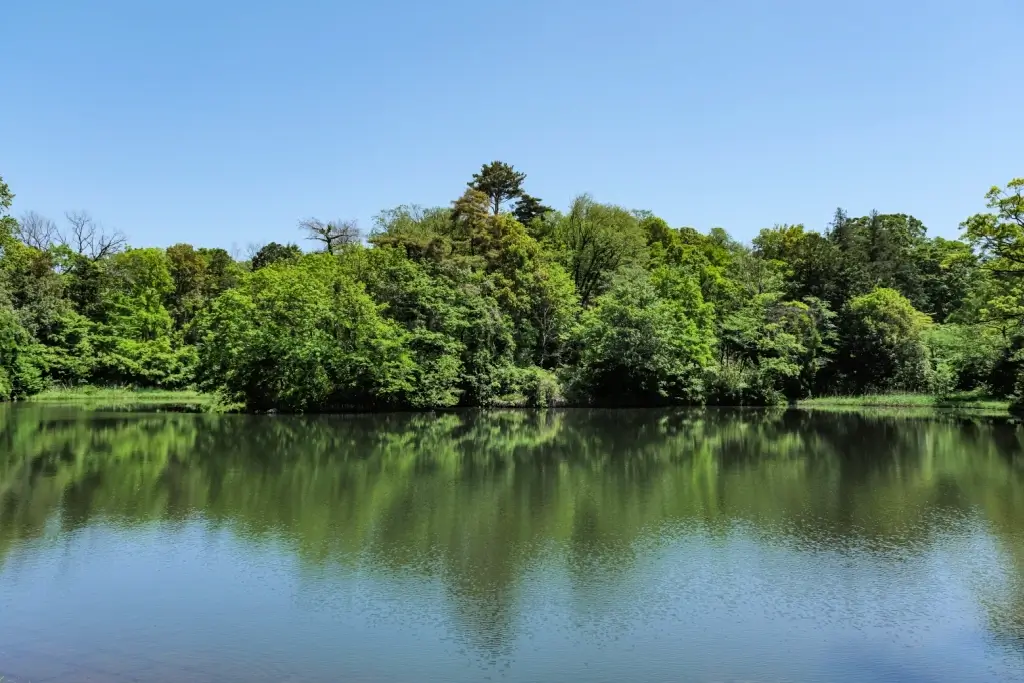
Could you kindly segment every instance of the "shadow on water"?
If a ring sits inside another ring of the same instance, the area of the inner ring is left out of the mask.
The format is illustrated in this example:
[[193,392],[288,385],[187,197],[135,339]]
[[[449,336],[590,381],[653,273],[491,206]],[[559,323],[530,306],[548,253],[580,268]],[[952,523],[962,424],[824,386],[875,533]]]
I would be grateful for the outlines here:
[[919,417],[894,414],[821,413],[797,410],[515,411],[294,417],[198,414],[171,404],[141,412],[137,406],[106,406],[101,410],[29,405],[0,406],[0,566],[27,544],[53,534],[71,534],[103,522],[121,528],[200,522],[252,544],[284,543],[310,578],[355,571],[395,581],[417,578],[438,583],[451,612],[446,617],[465,643],[492,658],[510,657],[537,568],[558,561],[579,600],[594,601],[637,578],[662,539],[695,534],[712,545],[734,538],[738,531],[771,547],[815,555],[866,553],[891,560],[925,554],[964,519],[979,519],[1014,575],[1004,588],[978,594],[992,638],[1024,654],[1024,432],[1014,420],[949,413]]

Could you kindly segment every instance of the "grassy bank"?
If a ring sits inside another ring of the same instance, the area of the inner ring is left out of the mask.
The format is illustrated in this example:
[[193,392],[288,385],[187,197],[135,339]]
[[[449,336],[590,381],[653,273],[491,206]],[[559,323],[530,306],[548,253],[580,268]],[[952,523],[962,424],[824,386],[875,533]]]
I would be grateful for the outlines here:
[[965,393],[941,397],[924,394],[878,394],[872,395],[824,397],[799,401],[797,405],[803,408],[847,408],[852,409],[874,407],[947,409],[975,410],[1007,412],[1011,401],[983,396],[973,393]]
[[[808,409],[852,410],[897,408],[927,410],[941,409],[1006,414],[1010,407],[1010,401],[980,395],[972,392],[941,397],[925,394],[876,394],[856,396],[840,396],[822,397],[797,401],[797,407]],[[203,406],[203,411],[214,410],[220,412],[243,411],[240,405],[231,406],[218,404],[216,396],[191,390],[141,389],[122,387],[79,386],[49,389],[31,397],[27,401],[46,403],[71,403],[76,402],[113,405],[119,404],[184,405]]]
[[57,388],[46,390],[29,398],[31,402],[71,402],[82,401],[112,403],[168,403],[185,404],[212,403],[213,399],[210,395],[190,390],[141,389],[120,387],[76,386],[78,387]]

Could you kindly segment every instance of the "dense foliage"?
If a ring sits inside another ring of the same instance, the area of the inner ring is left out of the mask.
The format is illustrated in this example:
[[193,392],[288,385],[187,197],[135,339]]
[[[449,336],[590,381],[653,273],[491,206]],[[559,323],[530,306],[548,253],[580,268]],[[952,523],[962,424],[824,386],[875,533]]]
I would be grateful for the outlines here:
[[326,411],[475,406],[577,404],[770,404],[812,396],[894,391],[967,392],[1013,397],[1024,390],[1024,178],[988,192],[988,212],[963,222],[963,240],[929,238],[922,221],[903,213],[851,217],[840,209],[821,233],[796,224],[763,229],[750,244],[739,243],[718,227],[705,234],[688,227],[674,228],[652,213],[603,204],[583,194],[562,214],[525,191],[526,175],[499,161],[483,166],[449,208],[402,206],[381,212],[365,240],[351,221],[302,220],[300,227],[318,248],[313,254],[276,241],[253,250],[247,260],[212,247],[130,248],[121,234],[104,232],[86,213],[68,213],[66,229],[32,211],[17,219],[10,215],[14,195],[0,179],[0,399],[17,399],[54,385],[101,384],[144,387],[200,387],[249,410]]

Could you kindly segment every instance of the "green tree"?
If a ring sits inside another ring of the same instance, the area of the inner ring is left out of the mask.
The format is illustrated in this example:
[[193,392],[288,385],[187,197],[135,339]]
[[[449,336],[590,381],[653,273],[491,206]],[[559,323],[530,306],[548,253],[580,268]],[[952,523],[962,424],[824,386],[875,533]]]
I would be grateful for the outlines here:
[[984,315],[988,321],[1009,320],[1018,325],[1024,324],[1024,178],[1015,178],[1008,183],[1005,189],[993,186],[986,195],[987,205],[993,212],[973,215],[960,225],[965,237],[979,253],[981,266],[993,279],[1002,284],[987,303]]
[[721,324],[718,371],[712,387],[713,400],[718,403],[736,405],[777,403],[784,398],[791,400],[806,397],[815,390],[819,373],[830,363],[835,337],[834,314],[825,302],[812,298],[801,301],[785,300],[780,292],[756,294],[741,308],[726,316]]
[[515,171],[512,165],[499,161],[494,161],[481,167],[480,172],[474,173],[471,181],[467,184],[470,189],[484,194],[488,199],[489,207],[492,214],[497,216],[500,212],[502,205],[509,201],[521,197],[523,193],[523,185],[527,174]]
[[223,248],[195,248],[188,244],[177,244],[167,249],[166,253],[173,285],[173,289],[167,300],[167,307],[174,321],[174,330],[185,334],[185,338],[191,342],[189,325],[201,309],[222,292],[235,286],[244,270]]
[[299,258],[302,252],[297,245],[291,243],[284,245],[274,242],[270,242],[260,248],[251,260],[251,269],[254,271],[282,261],[293,261]]
[[596,300],[593,307],[584,313],[577,337],[579,360],[572,377],[572,389],[576,396],[594,403],[638,404],[699,403],[703,400],[703,378],[706,370],[713,362],[712,346],[714,342],[712,307],[704,302],[698,284],[692,278],[667,269],[652,276],[640,270],[631,270],[621,275],[607,292]]
[[342,266],[352,277],[365,285],[366,291],[381,308],[381,314],[402,326],[407,331],[406,344],[415,363],[413,389],[405,395],[405,404],[417,408],[454,406],[458,404],[464,392],[463,384],[467,371],[463,364],[466,347],[462,340],[462,332],[468,322],[462,309],[464,302],[457,284],[442,272],[434,270],[434,264],[412,260],[400,247],[383,246],[350,252]]
[[567,280],[564,270],[545,253],[540,245],[517,220],[508,214],[494,215],[487,210],[487,199],[481,191],[469,189],[452,207],[450,235],[454,255],[463,257],[457,261],[464,267],[481,272],[488,281],[487,291],[495,298],[509,322],[518,361],[522,364],[531,363],[548,368],[557,365],[576,313],[577,303],[572,282]]
[[15,196],[11,191],[8,184],[4,181],[2,176],[0,176],[0,234],[11,237],[15,236],[17,229],[17,222],[9,213]]
[[92,343],[92,323],[76,311],[73,301],[68,298],[68,283],[73,275],[69,273],[57,274],[54,250],[44,252],[9,238],[0,241],[3,245],[3,256],[0,260],[0,278],[7,303],[14,312],[20,325],[33,341],[34,359],[46,380],[63,384],[78,384],[89,380],[95,361],[95,353]]
[[668,249],[673,245],[675,234],[674,232],[665,220],[650,213],[645,213],[639,216],[639,226],[646,236],[648,245],[652,246],[656,244],[661,244],[663,248]]
[[521,343],[529,352],[530,361],[543,368],[553,369],[560,366],[564,359],[579,312],[579,301],[573,281],[563,267],[556,263],[548,262],[534,270],[525,284],[528,311],[525,323],[527,330],[520,335]]
[[39,300],[42,292],[33,291],[32,286],[45,271],[48,261],[40,259],[40,252],[22,244],[16,239],[17,223],[9,214],[14,195],[0,176],[0,400],[9,400],[30,395],[39,391],[44,383],[41,370],[42,348],[25,324],[26,317],[35,322],[34,316],[28,316],[16,309],[15,298]]
[[43,386],[38,356],[40,351],[36,342],[20,323],[14,309],[0,301],[0,400],[8,400],[25,397],[38,392]]
[[539,219],[553,210],[549,207],[544,205],[540,199],[531,195],[525,193],[521,193],[512,214],[518,222],[525,226],[530,226],[535,219]]
[[[567,317],[564,308],[574,306],[571,294],[567,295],[556,270],[524,228],[508,214],[494,216],[487,207],[487,198],[470,188],[451,210],[427,210],[404,206],[383,213],[376,218],[377,227],[370,239],[376,250],[394,247],[423,267],[424,276],[435,284],[429,314],[417,313],[416,318],[429,319],[431,332],[433,353],[454,340],[462,370],[458,388],[462,405],[492,405],[518,402],[515,396],[531,395],[530,387],[544,376],[528,367],[516,367],[532,362],[552,367],[561,353]],[[403,281],[401,277],[389,277],[376,284],[368,281],[368,289],[376,299],[388,302],[391,295],[406,295],[391,284]],[[420,304],[407,309],[408,300],[400,306],[389,304],[387,311],[421,310]],[[382,298],[377,292],[393,293]]]
[[1008,352],[1006,339],[990,326],[949,324],[934,325],[927,329],[924,338],[937,379],[945,382],[944,386],[934,386],[932,390],[941,393],[948,391],[971,391],[980,390],[989,395],[1007,395],[1013,391],[1012,381],[1007,381],[1004,362]]
[[849,253],[854,251],[859,247],[853,224],[845,210],[841,208],[837,208],[834,213],[833,218],[828,227],[826,235],[833,242],[845,253]]
[[453,243],[455,253],[472,257],[480,256],[484,246],[488,229],[496,215],[490,213],[488,206],[489,198],[483,191],[470,188],[457,200],[453,202],[451,217],[451,227],[448,231]]
[[892,288],[900,292],[919,307],[925,304],[916,261],[914,254],[925,238],[926,229],[919,219],[906,214],[881,214],[873,210],[869,216],[852,220],[852,229],[860,233],[866,259],[863,265],[867,286]]
[[1006,340],[1006,354],[999,364],[1004,376],[1015,376],[1018,411],[1024,403],[1024,297],[1024,178],[1014,178],[1003,188],[994,185],[986,194],[987,206],[991,212],[973,215],[961,224],[964,237],[974,248],[978,254],[982,276],[977,279],[971,296],[975,321],[999,329]]
[[207,275],[207,264],[205,258],[190,244],[176,244],[165,250],[173,286],[167,301],[167,307],[174,321],[174,327],[179,330],[183,329],[195,316],[206,302],[205,292]]
[[224,392],[229,400],[239,402],[251,410],[321,411],[398,406],[413,388],[415,366],[407,348],[402,327],[382,317],[380,308],[345,271],[341,263],[329,254],[306,256],[296,263],[279,263],[244,276],[239,286],[220,295],[198,323],[202,331],[199,342],[200,376],[204,386]]
[[483,193],[488,198],[488,210],[495,217],[502,212],[502,207],[514,202],[512,213],[516,220],[525,226],[529,226],[534,220],[542,217],[552,209],[543,204],[542,200],[527,193],[523,188],[526,177],[525,173],[517,172],[512,165],[499,161],[483,165],[480,172],[473,174],[472,180],[466,184],[469,189]]
[[164,303],[175,289],[166,252],[157,248],[128,249],[112,257],[103,276],[101,294],[103,313],[97,324],[94,341],[97,351],[97,365],[94,378],[101,383],[122,384],[138,386],[175,386],[188,382],[188,354],[172,347],[173,320]]
[[205,264],[205,276],[203,280],[203,294],[207,299],[211,299],[223,292],[237,285],[246,270],[243,265],[234,260],[228,252],[221,248],[199,248],[198,252]]
[[88,319],[76,311],[64,301],[48,325],[39,331],[39,361],[44,377],[48,382],[67,386],[84,384],[93,379],[97,361],[97,354],[95,344],[95,325]]
[[930,315],[937,322],[942,323],[961,310],[965,302],[978,283],[978,258],[969,245],[961,241],[937,237],[927,240],[923,240],[912,255],[917,271],[920,295],[919,309]]
[[928,316],[916,310],[907,298],[891,288],[879,288],[869,293],[852,299],[844,311],[841,323],[841,344],[835,370],[841,374],[833,388],[853,393],[896,390],[915,391],[927,389],[929,380],[928,351],[923,337],[932,323]]
[[452,220],[452,210],[448,208],[425,209],[414,205],[401,205],[394,208],[383,211],[374,218],[375,227],[368,240],[372,245],[380,247],[394,247],[402,249],[409,258],[416,261],[429,261],[438,262],[450,256],[453,248],[450,239]]
[[646,252],[646,236],[635,216],[621,207],[599,204],[586,194],[575,199],[570,212],[564,217],[557,229],[557,240],[564,253],[565,266],[573,280],[582,304],[586,306],[607,288],[616,272],[625,267],[642,262]]
[[753,250],[740,245],[733,248],[725,274],[732,284],[730,294],[733,301],[723,301],[721,307],[723,312],[732,310],[749,302],[755,297],[784,292],[784,266],[775,261],[762,258]]

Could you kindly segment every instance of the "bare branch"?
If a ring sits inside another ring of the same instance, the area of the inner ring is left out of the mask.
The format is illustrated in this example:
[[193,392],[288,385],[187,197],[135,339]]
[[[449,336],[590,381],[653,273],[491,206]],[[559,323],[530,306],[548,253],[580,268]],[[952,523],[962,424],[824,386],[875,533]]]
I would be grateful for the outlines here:
[[58,227],[52,220],[33,211],[28,211],[20,219],[15,230],[15,235],[20,241],[29,246],[41,250],[45,250],[53,246],[58,234]]
[[246,249],[246,260],[251,262],[257,255],[265,245],[265,243],[253,242],[248,242]]
[[101,232],[97,237],[92,250],[92,259],[97,260],[121,251],[127,246],[127,239],[125,235],[117,230],[111,233]]
[[338,245],[349,245],[358,243],[360,241],[361,233],[355,220],[336,220],[329,224],[333,228]]
[[108,231],[98,226],[89,213],[84,211],[71,211],[64,213],[69,226],[65,231],[57,230],[56,234],[59,242],[78,254],[95,261],[116,253],[122,250],[127,244],[126,236],[118,230]]
[[299,229],[305,232],[307,239],[317,241],[326,241],[326,237],[329,232],[326,223],[316,218],[312,217],[299,222]]
[[316,218],[309,218],[299,222],[299,228],[306,233],[306,239],[321,242],[324,246],[324,252],[333,253],[340,248],[360,242],[360,232],[355,220],[335,220],[326,223]]
[[68,231],[61,233],[61,241],[72,250],[80,255],[89,255],[96,231],[95,223],[90,215],[84,211],[64,212],[69,225]]

